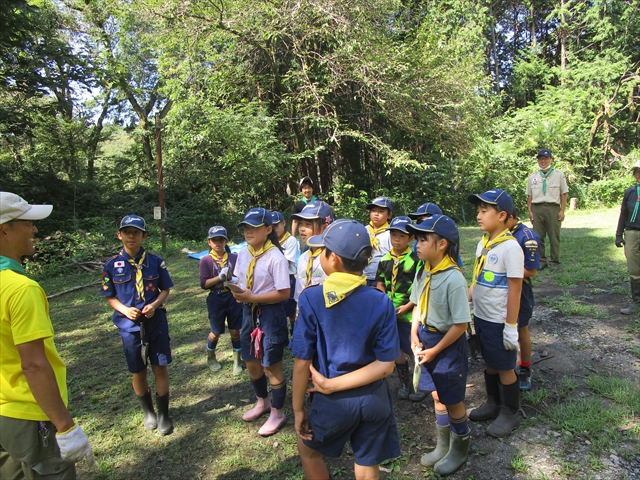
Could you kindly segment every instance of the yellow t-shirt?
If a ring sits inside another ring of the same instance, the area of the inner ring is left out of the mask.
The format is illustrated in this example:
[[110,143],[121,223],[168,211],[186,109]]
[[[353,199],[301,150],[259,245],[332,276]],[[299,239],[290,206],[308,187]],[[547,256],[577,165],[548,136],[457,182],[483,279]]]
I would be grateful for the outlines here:
[[24,420],[43,421],[49,420],[34,399],[22,370],[20,357],[16,345],[44,338],[45,353],[54,372],[63,402],[67,406],[68,398],[66,382],[66,368],[57,352],[53,339],[54,332],[49,315],[49,308],[45,293],[38,283],[13,270],[1,270],[0,275],[0,415]]

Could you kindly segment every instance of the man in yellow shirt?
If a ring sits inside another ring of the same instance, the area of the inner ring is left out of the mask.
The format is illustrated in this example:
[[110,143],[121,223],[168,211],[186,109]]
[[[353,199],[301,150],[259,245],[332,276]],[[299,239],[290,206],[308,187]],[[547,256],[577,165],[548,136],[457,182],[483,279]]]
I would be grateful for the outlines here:
[[94,462],[87,436],[73,420],[67,408],[66,368],[56,350],[53,338],[54,333],[50,318],[46,295],[38,283],[26,277],[20,259],[35,254],[33,239],[38,230],[32,222],[50,216],[52,205],[31,205],[13,193],[0,192],[0,479],[76,479],[75,463],[86,457],[90,467]]

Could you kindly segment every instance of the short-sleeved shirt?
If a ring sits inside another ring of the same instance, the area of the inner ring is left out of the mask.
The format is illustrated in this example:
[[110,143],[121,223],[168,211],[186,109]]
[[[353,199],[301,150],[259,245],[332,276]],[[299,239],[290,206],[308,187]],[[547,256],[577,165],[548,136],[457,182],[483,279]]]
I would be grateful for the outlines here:
[[313,360],[314,367],[327,378],[334,378],[356,370],[375,361],[390,362],[401,356],[397,325],[393,305],[386,295],[378,290],[363,286],[357,288],[346,298],[330,308],[326,308],[322,285],[306,288],[298,300],[299,312],[292,344],[292,352],[294,357],[305,360]]
[[[124,305],[128,307],[135,307],[141,310],[147,305],[154,302],[162,290],[170,289],[174,285],[162,258],[150,252],[147,252],[142,266],[142,272],[144,291],[144,299],[139,297],[135,286],[136,270],[129,262],[130,255],[123,249],[119,254],[109,259],[104,265],[100,295],[107,297],[115,297]],[[134,322],[118,311],[114,311],[112,318],[113,323],[122,331],[130,332],[139,331],[139,322]],[[137,264],[145,251],[142,247],[134,260]]]
[[[307,274],[307,266],[309,261],[310,249],[301,254],[298,261],[297,268],[296,281],[294,299],[297,302],[300,295],[306,286]],[[310,285],[317,285],[322,284],[327,277],[320,263],[320,256],[313,259],[311,271],[311,280]],[[322,251],[319,255],[323,255]]]
[[[270,292],[274,290],[279,290],[290,289],[290,283],[288,261],[280,250],[276,248],[273,248],[257,259],[254,269],[254,280],[252,290],[253,294],[261,294]],[[243,247],[239,252],[234,274],[239,279],[238,283],[241,288],[246,289],[246,276],[252,257],[247,247]]]
[[284,255],[289,263],[289,275],[296,275],[296,264],[298,256],[299,250],[299,244],[297,239],[293,236],[289,236],[282,245],[281,245],[284,251]]
[[[453,325],[470,322],[470,314],[468,302],[468,289],[466,280],[461,272],[454,268],[441,272],[431,276],[427,317],[427,325],[431,326],[442,332],[448,331]],[[416,274],[410,300],[417,305],[422,294],[427,273],[424,268],[420,268]]]
[[[415,275],[420,261],[416,253],[410,251],[398,261],[398,273],[393,298],[391,297],[392,289],[391,283],[393,275],[393,269],[395,261],[388,252],[380,260],[377,273],[376,282],[381,282],[385,285],[385,289],[395,308],[405,305],[409,302]],[[399,321],[408,322],[412,322],[412,313],[410,311],[398,318]]]
[[[205,288],[204,285],[208,279],[216,277],[220,274],[221,268],[214,260],[209,253],[200,260],[199,271],[200,284],[201,288]],[[233,273],[237,261],[238,255],[234,253],[228,253],[227,266],[229,267],[229,271]],[[218,282],[211,290],[221,290],[225,287],[222,282]]]
[[616,235],[623,235],[624,229],[633,230],[640,230],[640,215],[637,215],[635,220],[631,222],[636,203],[640,202],[640,195],[638,195],[638,185],[633,185],[625,191],[622,203]]
[[6,257],[0,257],[1,270],[0,279],[0,416],[33,421],[45,421],[49,419],[35,400],[23,372],[21,359],[16,346],[36,340],[42,339],[46,356],[53,370],[61,397],[66,406],[68,402],[68,397],[66,381],[66,368],[57,351],[53,340],[54,332],[49,315],[49,305],[44,291],[37,283],[24,275],[20,264]]
[[390,232],[387,230],[375,236],[379,243],[379,248],[372,250],[372,255],[371,262],[365,268],[363,272],[366,276],[368,280],[375,280],[377,275],[378,265],[383,256],[392,249],[390,237]]
[[[539,236],[534,231],[520,222],[511,232],[518,242],[524,254],[524,268],[528,270],[540,270]],[[523,308],[532,309],[534,304],[534,299],[532,286],[529,278],[524,278],[523,282],[521,298],[527,301],[521,301],[520,311],[523,312]],[[525,313],[531,314],[529,311]]]
[[[473,289],[474,315],[486,321],[496,323],[505,323],[507,312],[508,278],[524,278],[524,254],[518,242],[514,240],[510,240],[498,244],[488,252],[483,270]],[[477,246],[476,257],[480,256],[482,249],[482,240]]]
[[543,203],[561,204],[561,196],[565,194],[569,191],[565,175],[563,172],[554,169],[546,180],[546,195],[543,191],[543,182],[544,178],[539,170],[533,173],[529,176],[526,188],[526,195],[531,197],[532,204]]

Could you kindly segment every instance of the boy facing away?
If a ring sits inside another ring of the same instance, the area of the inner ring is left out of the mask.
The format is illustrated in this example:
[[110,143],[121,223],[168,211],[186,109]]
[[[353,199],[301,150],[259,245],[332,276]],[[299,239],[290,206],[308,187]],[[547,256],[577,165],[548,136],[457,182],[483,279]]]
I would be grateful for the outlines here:
[[[173,284],[162,258],[143,249],[141,244],[147,237],[145,220],[137,215],[128,215],[121,220],[118,237],[123,244],[123,250],[105,263],[100,294],[107,297],[107,303],[115,310],[111,320],[118,328],[122,341],[126,361],[132,376],[133,389],[139,400],[144,414],[144,427],[148,430],[157,429],[163,436],[173,432],[173,424],[168,414],[169,400],[169,382],[168,365],[172,360],[169,338],[166,311],[163,306]],[[156,398],[158,413],[156,417],[147,378],[147,357],[151,364],[155,380]]]
[[[393,372],[394,363],[400,352],[394,307],[386,295],[376,289],[366,288],[366,278],[362,273],[369,260],[371,249],[369,235],[366,228],[354,220],[347,219],[335,222],[328,227],[324,234],[312,239],[314,244],[322,244],[323,251],[320,257],[323,270],[329,275],[323,284],[307,288],[299,298],[299,312],[292,349],[295,358],[293,378],[293,405],[299,452],[306,478],[322,480],[331,478],[321,455],[337,458],[341,455],[345,443],[349,440],[353,449],[355,477],[359,479],[379,479],[379,464],[385,460],[399,456],[400,452],[397,424],[390,391],[385,378]],[[305,411],[304,404],[310,373],[314,383],[311,413]]]
[[487,398],[482,406],[469,411],[469,419],[475,421],[495,419],[486,430],[488,435],[499,438],[508,436],[520,423],[519,410],[519,383],[515,372],[518,344],[518,317],[524,270],[524,256],[521,248],[507,227],[507,222],[514,209],[512,197],[504,190],[494,189],[481,194],[468,196],[468,201],[477,207],[477,218],[480,229],[486,233],[478,244],[470,293],[474,306],[474,323],[486,368],[484,373]]

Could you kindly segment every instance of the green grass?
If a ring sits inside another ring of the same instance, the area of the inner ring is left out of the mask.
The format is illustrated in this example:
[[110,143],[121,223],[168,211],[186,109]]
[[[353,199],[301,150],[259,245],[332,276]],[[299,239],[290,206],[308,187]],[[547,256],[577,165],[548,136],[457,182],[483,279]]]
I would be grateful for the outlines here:
[[558,310],[566,316],[587,317],[599,319],[608,318],[609,313],[597,307],[583,303],[583,301],[573,295],[569,292],[564,292],[563,295],[554,297],[543,297],[539,299],[540,302],[550,307]]
[[528,472],[530,468],[529,462],[523,458],[522,452],[519,451],[512,459],[509,464],[510,468],[511,468],[517,473],[523,474]]

